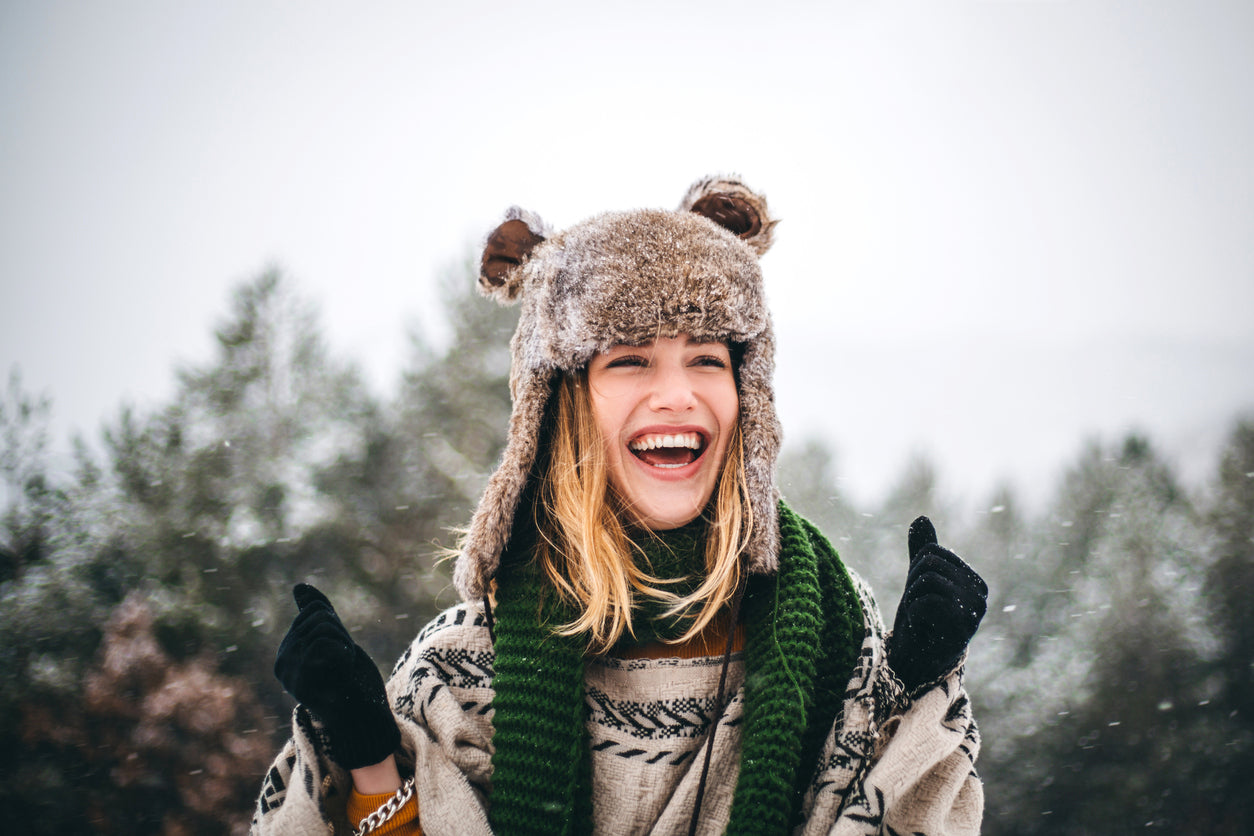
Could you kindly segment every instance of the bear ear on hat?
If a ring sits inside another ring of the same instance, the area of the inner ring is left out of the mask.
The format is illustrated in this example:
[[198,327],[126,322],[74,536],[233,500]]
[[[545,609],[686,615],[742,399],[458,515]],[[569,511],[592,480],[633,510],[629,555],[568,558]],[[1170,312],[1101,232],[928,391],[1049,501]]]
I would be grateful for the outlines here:
[[505,220],[488,235],[481,258],[478,280],[480,291],[506,305],[516,301],[522,289],[522,266],[527,262],[535,248],[550,236],[550,232],[537,214],[512,206],[506,213]]
[[763,255],[773,243],[773,230],[778,221],[770,218],[765,196],[752,190],[735,176],[711,176],[699,180],[690,187],[680,204],[679,211],[691,211],[705,217],[735,234],[751,246],[759,256]]

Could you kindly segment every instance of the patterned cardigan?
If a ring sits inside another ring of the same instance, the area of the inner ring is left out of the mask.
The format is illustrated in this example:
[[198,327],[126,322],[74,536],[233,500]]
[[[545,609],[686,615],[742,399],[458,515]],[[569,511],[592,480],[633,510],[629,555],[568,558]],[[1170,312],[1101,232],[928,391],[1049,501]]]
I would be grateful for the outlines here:
[[[883,624],[867,588],[855,577],[864,615],[864,638],[842,708],[819,754],[803,803],[804,819],[795,834],[978,834],[983,810],[983,790],[974,768],[980,740],[958,668],[911,700],[904,699],[886,662]],[[686,834],[700,774],[710,717],[701,709],[714,703],[722,659],[714,655],[689,659],[594,659],[586,664],[585,683],[592,762],[594,825],[597,834]],[[386,686],[402,736],[401,771],[415,774],[423,834],[490,834],[486,809],[491,786],[493,647],[480,606],[463,602],[428,623],[396,665]],[[252,824],[253,835],[351,833],[345,812],[352,777],[327,757],[328,746],[317,719],[300,705],[293,712],[293,734],[265,777]],[[729,670],[730,699],[720,719],[699,828],[701,834],[722,833],[727,823],[739,769],[744,670],[743,653],[735,653]]]

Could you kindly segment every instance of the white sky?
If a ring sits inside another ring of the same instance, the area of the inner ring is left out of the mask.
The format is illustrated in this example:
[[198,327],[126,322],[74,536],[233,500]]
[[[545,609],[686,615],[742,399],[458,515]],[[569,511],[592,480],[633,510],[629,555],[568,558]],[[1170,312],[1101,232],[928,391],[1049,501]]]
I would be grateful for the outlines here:
[[1212,466],[1215,445],[1238,410],[1254,410],[1254,11],[1250,2],[684,3],[83,2],[12,0],[0,5],[0,365],[20,367],[26,388],[53,395],[59,436],[95,432],[123,401],[152,406],[173,393],[175,365],[210,359],[212,327],[225,313],[231,287],[276,264],[320,305],[333,346],[362,363],[380,394],[391,391],[407,353],[406,327],[440,328],[430,308],[435,276],[518,202],[560,228],[603,209],[674,205],[692,180],[707,172],[736,171],[768,195],[782,226],[764,265],[779,334],[779,405],[790,439],[821,432],[835,444],[846,489],[857,498],[879,496],[913,451],[928,451],[952,491],[981,498],[1000,476],[1039,496],[1087,437],[1143,429],[1192,473]]

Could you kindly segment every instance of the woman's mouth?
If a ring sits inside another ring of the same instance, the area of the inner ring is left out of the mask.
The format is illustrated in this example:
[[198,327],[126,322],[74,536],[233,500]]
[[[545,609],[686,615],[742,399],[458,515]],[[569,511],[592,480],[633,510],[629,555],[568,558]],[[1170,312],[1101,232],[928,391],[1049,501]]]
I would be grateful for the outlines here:
[[681,432],[672,434],[656,433],[647,433],[637,437],[628,443],[629,450],[639,459],[653,467],[671,469],[683,467],[696,461],[703,454],[707,442],[699,432]]

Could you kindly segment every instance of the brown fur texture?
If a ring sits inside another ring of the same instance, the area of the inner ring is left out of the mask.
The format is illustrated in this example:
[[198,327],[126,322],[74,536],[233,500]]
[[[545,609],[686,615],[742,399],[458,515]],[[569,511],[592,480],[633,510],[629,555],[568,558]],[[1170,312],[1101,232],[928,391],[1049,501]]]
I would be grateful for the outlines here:
[[521,319],[511,342],[513,408],[503,460],[491,477],[474,516],[455,569],[455,585],[468,601],[483,596],[497,568],[537,454],[545,411],[556,375],[580,369],[596,354],[618,344],[641,344],[657,338],[687,334],[696,339],[734,343],[744,347],[737,373],[746,472],[754,527],[745,559],[750,573],[772,573],[778,568],[775,469],[781,439],[772,386],[774,339],[757,258],[770,246],[774,225],[763,198],[734,177],[707,177],[690,187],[678,211],[642,210],[601,214],[554,235],[536,215],[514,207],[486,242],[479,280],[481,291],[504,304],[522,301]]

